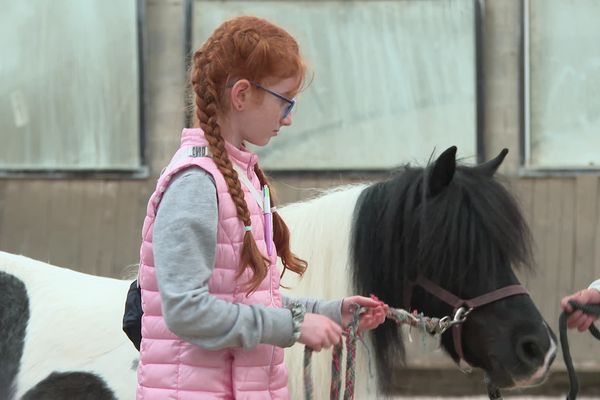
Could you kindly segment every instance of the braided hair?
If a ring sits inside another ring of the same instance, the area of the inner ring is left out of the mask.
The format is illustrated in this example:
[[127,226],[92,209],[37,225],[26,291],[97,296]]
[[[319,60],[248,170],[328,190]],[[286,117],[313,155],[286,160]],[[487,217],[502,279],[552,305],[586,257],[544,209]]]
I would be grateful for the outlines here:
[[[241,78],[259,82],[266,78],[284,78],[298,77],[298,91],[303,83],[306,67],[300,55],[298,44],[292,36],[281,28],[263,19],[249,16],[232,18],[219,26],[200,48],[193,54],[191,70],[191,83],[193,91],[197,123],[204,132],[213,160],[224,178],[236,208],[237,216],[246,227],[251,225],[250,214],[238,176],[227,153],[218,122],[218,118],[225,115],[227,111],[226,105],[228,80],[232,77]],[[236,279],[240,277],[246,268],[251,268],[253,275],[247,283],[247,294],[253,293],[267,275],[270,261],[261,254],[251,232],[247,230],[244,235],[240,267]],[[304,273],[308,263],[291,253],[289,242],[290,240],[289,230],[278,213],[273,213],[273,240],[284,267],[282,274],[288,269],[300,275]],[[267,185],[272,192],[267,178],[257,164],[255,171],[262,185]],[[275,201],[272,195],[271,200],[273,208]]]

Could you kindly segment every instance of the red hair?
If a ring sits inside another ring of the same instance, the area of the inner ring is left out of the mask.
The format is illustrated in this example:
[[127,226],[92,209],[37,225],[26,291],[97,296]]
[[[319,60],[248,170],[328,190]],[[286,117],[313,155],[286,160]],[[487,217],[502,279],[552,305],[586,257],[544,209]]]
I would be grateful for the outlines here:
[[[194,53],[191,74],[191,81],[195,98],[196,118],[207,139],[213,159],[224,178],[236,207],[238,217],[246,227],[251,225],[250,215],[239,180],[226,151],[224,142],[217,119],[227,113],[227,87],[230,79],[246,79],[259,82],[269,79],[283,79],[297,77],[298,83],[295,92],[299,91],[304,82],[306,66],[300,54],[298,43],[290,34],[283,29],[261,18],[246,16],[242,16],[226,21],[216,29],[199,50]],[[268,259],[261,254],[251,233],[247,231],[244,236],[240,268],[237,278],[241,276],[245,268],[252,268],[253,276],[247,283],[248,294],[254,291],[265,278],[268,272]],[[300,275],[304,273],[308,263],[291,253],[289,242],[289,230],[278,213],[273,213],[274,243],[284,266],[284,271],[288,269]],[[267,185],[272,190],[263,171],[256,164],[255,171],[262,185]],[[272,206],[276,205],[272,197]]]

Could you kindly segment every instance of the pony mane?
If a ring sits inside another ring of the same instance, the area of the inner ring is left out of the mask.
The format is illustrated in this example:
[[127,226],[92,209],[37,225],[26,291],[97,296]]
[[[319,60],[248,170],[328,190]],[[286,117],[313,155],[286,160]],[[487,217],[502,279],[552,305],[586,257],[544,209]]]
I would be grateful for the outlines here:
[[[437,195],[431,197],[427,187],[433,164],[424,168],[407,165],[387,180],[374,184],[363,191],[357,202],[352,232],[351,258],[354,287],[362,294],[374,293],[392,307],[408,307],[404,302],[404,289],[408,282],[421,274],[448,290],[458,294],[469,284],[482,288],[508,268],[532,268],[531,236],[518,205],[513,197],[498,180],[473,167],[458,165],[451,182]],[[393,323],[388,322],[373,332],[376,346],[378,368],[387,374],[394,368],[403,367],[405,354],[401,332]]]

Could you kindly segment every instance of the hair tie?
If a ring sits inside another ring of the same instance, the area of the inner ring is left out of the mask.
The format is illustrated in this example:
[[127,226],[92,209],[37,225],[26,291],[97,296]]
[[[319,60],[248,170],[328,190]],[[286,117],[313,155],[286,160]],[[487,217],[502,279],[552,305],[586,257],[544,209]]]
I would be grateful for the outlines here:
[[252,227],[250,226],[244,226],[244,230],[247,232],[248,232],[252,231]]

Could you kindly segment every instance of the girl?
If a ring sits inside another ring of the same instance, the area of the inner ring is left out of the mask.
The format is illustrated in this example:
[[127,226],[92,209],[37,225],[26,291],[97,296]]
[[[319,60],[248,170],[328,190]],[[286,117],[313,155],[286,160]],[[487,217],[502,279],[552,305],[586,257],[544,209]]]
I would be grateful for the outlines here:
[[354,296],[338,301],[293,300],[282,297],[279,291],[280,272],[276,270],[276,257],[281,258],[284,269],[302,275],[307,265],[290,251],[288,229],[277,213],[273,213],[273,235],[269,234],[269,214],[264,214],[272,205],[260,192],[269,183],[258,165],[257,156],[245,149],[244,141],[264,147],[282,128],[291,124],[295,95],[303,85],[306,69],[295,40],[284,30],[262,19],[251,17],[240,17],[222,23],[194,55],[191,75],[198,128],[183,130],[181,146],[161,176],[150,200],[143,228],[139,280],[142,293],[143,319],[137,394],[137,399],[288,399],[287,375],[283,361],[283,348],[299,342],[317,351],[340,342],[343,326],[350,322],[353,303],[369,309],[360,319],[360,330],[373,329],[385,320],[386,307],[369,298]]

